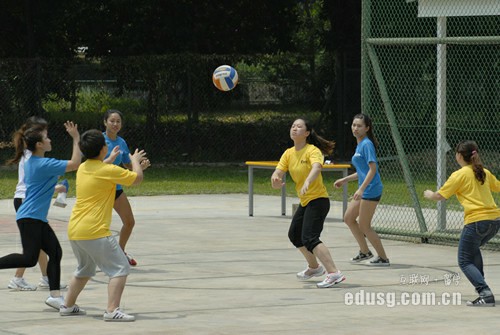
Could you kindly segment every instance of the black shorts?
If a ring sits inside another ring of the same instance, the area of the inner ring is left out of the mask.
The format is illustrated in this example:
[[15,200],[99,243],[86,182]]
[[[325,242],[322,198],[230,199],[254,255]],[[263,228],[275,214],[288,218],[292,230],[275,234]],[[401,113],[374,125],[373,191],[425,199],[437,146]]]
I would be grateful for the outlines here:
[[23,202],[24,199],[22,198],[14,198],[14,206],[16,213]]
[[123,192],[123,189],[119,189],[121,190],[116,190],[115,196],[115,200],[118,199]]
[[383,195],[379,195],[379,196],[371,198],[368,198],[362,197],[362,200],[371,201],[378,201],[376,202],[380,201],[380,200],[382,196]]

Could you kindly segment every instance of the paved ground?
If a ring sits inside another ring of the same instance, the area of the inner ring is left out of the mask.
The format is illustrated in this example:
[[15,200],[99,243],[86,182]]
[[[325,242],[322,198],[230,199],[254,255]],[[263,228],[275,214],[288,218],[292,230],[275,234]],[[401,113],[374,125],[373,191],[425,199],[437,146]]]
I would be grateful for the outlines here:
[[[355,242],[346,226],[341,221],[341,204],[334,202],[323,233],[323,240],[330,249],[339,268],[345,273],[347,280],[332,289],[319,289],[314,285],[318,280],[300,282],[295,279],[295,273],[303,269],[305,264],[299,253],[286,241],[290,217],[279,216],[280,197],[256,196],[254,217],[248,217],[247,195],[238,194],[146,197],[131,198],[137,223],[128,249],[140,263],[130,274],[122,303],[122,309],[138,317],[135,323],[104,323],[102,317],[106,302],[106,277],[99,273],[83,292],[78,302],[89,314],[83,317],[62,317],[44,304],[48,291],[16,292],[6,288],[14,270],[0,270],[0,334],[327,334],[497,334],[500,327],[500,308],[471,308],[465,306],[465,302],[476,297],[472,287],[457,268],[455,247],[416,244],[391,240],[383,241],[393,264],[388,268],[375,268],[347,262],[358,251]],[[0,256],[21,249],[11,201],[0,201]],[[76,264],[65,233],[71,206],[64,209],[53,207],[49,215],[50,222],[58,234],[65,253],[62,264],[63,279],[68,281]],[[500,292],[499,253],[484,252],[484,260],[488,280],[494,292]],[[39,278],[39,268],[27,269],[26,280],[35,283]],[[120,230],[120,220],[114,216],[113,229]],[[290,215],[292,201],[288,201],[288,215]]]

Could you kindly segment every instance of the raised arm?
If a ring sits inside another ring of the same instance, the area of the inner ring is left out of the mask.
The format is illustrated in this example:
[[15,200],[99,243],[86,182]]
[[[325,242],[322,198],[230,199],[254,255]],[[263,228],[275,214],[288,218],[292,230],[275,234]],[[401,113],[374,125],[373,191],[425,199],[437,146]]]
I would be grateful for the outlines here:
[[64,124],[66,130],[73,140],[72,155],[70,160],[69,160],[65,171],[68,172],[77,170],[81,162],[81,153],[78,144],[79,144],[80,136],[77,126],[77,124],[75,124],[71,121],[66,121]]

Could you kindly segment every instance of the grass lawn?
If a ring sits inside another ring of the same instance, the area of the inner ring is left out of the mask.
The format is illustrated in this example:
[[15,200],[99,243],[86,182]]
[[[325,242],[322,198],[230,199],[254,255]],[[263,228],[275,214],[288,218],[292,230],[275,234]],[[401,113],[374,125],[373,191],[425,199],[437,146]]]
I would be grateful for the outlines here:
[[[145,178],[141,186],[125,188],[128,196],[139,195],[191,194],[204,194],[247,193],[248,189],[248,171],[246,165],[235,165],[226,166],[179,166],[155,167],[148,169],[145,173]],[[382,176],[384,191],[382,203],[400,206],[412,206],[411,196],[402,178],[386,178]],[[271,170],[254,169],[254,194],[280,196],[280,191],[271,188],[270,183]],[[2,169],[0,183],[0,199],[12,199],[17,181],[17,169]],[[342,189],[333,189],[333,182],[341,177],[341,173],[328,172],[323,174],[324,182],[333,201],[342,201]],[[425,189],[435,189],[435,181],[416,181],[416,191],[422,206],[436,208],[434,202],[423,199],[422,194]],[[75,172],[65,174],[70,184],[69,197],[75,197]],[[295,186],[288,177],[287,195],[296,197]],[[448,206],[461,210],[460,206],[454,197],[448,201]],[[350,196],[357,190],[357,182],[351,182],[348,186]]]

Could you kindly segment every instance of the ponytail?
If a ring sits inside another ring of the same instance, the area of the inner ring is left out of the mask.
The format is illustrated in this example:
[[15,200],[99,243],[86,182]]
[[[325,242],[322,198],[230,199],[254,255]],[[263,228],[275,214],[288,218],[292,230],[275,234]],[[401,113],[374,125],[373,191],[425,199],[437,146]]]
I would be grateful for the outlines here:
[[[7,164],[16,164],[20,161],[24,154],[24,150],[26,149],[34,151],[36,147],[36,142],[40,141],[41,141],[41,135],[37,135],[42,131],[48,129],[48,124],[46,120],[40,117],[36,116],[31,116],[13,135],[13,142],[15,149],[15,153],[13,158],[7,161]],[[26,140],[27,134],[30,139],[30,145],[28,145]],[[37,141],[33,143],[31,142],[36,139]]]
[[13,142],[15,149],[15,154],[13,158],[7,161],[7,165],[14,164],[18,164],[20,160],[24,153],[25,148],[24,133],[24,132],[21,128],[14,133],[13,138]]
[[455,151],[461,154],[465,162],[471,165],[474,172],[475,178],[482,184],[484,184],[486,176],[483,165],[479,156],[478,149],[478,145],[473,141],[468,140],[458,143]]
[[329,141],[318,135],[307,120],[302,118],[306,127],[306,128],[310,133],[306,140],[306,142],[315,146],[319,148],[322,153],[327,156],[332,154],[335,146],[335,142],[333,141]]

